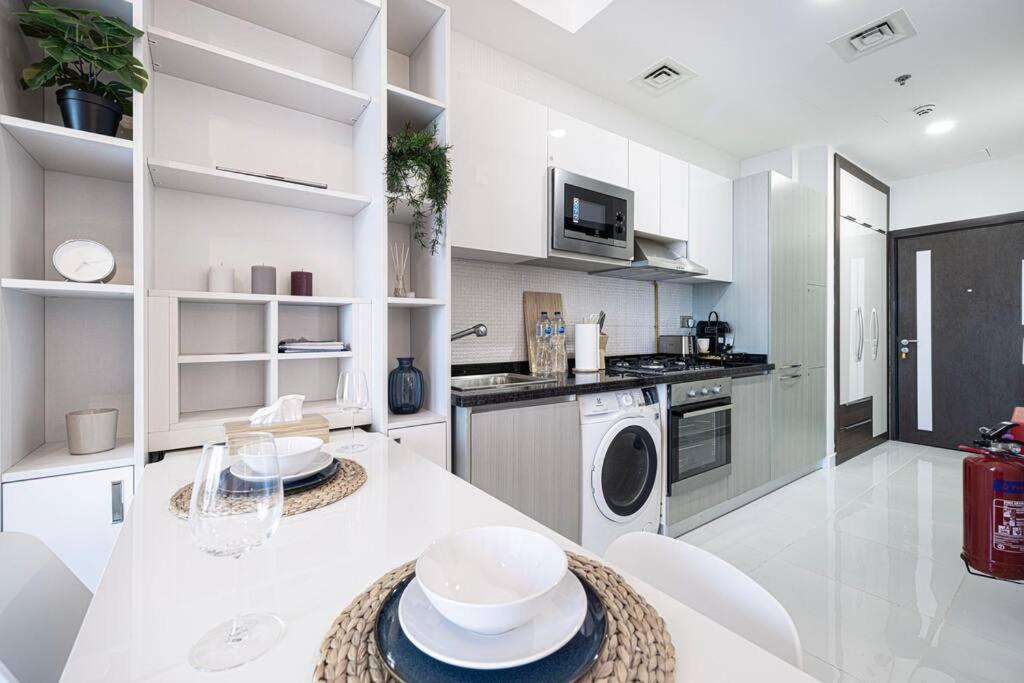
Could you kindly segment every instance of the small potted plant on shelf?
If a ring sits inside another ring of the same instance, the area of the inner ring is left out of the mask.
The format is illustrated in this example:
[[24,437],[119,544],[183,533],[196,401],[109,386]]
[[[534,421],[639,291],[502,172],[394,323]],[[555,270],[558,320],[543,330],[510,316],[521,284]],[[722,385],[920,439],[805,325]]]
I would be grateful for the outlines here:
[[[451,163],[448,155],[451,145],[440,145],[436,139],[436,126],[416,132],[407,123],[405,129],[396,135],[389,135],[386,162],[386,179],[388,210],[393,214],[400,202],[408,206],[411,212],[412,235],[421,246],[435,255],[444,237],[444,214],[451,186]],[[432,227],[428,233],[426,226],[428,212],[433,215]]]
[[57,99],[65,127],[112,136],[116,134],[123,115],[132,116],[132,90],[143,92],[148,84],[148,74],[143,65],[133,54],[133,42],[144,33],[116,17],[105,16],[96,10],[55,7],[45,2],[33,2],[26,12],[16,13],[22,31],[27,37],[36,38],[45,55],[43,59],[26,67],[21,75],[21,87],[27,90],[58,86]]

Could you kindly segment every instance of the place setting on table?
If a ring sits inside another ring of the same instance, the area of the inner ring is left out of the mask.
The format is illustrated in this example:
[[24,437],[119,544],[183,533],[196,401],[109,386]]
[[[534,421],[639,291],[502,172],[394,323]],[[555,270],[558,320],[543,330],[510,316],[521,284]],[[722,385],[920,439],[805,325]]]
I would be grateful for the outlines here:
[[337,617],[322,642],[313,678],[314,683],[336,683],[353,680],[424,682],[601,681],[673,681],[676,653],[664,619],[616,572],[599,561],[566,551],[544,534],[514,526],[484,526],[470,528],[434,541],[417,559],[394,568],[357,596]]

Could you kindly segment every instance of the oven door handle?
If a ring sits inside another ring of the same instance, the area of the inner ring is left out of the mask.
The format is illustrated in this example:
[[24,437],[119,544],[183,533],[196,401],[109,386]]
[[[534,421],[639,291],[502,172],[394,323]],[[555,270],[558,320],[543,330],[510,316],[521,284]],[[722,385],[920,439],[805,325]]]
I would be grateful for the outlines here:
[[687,418],[716,413],[725,411],[729,411],[733,408],[732,404],[728,404],[720,406],[690,412],[683,413],[682,417]]

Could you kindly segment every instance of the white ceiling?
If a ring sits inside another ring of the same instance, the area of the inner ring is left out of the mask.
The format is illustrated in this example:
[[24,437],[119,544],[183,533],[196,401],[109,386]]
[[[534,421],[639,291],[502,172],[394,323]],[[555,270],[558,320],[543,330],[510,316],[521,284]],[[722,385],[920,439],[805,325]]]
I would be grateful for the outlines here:
[[[797,144],[830,143],[886,180],[894,180],[1024,151],[1024,0],[648,0],[616,0],[573,35],[511,0],[449,0],[454,29],[742,159]],[[901,8],[907,11],[918,35],[849,64],[826,45],[831,39]],[[658,98],[647,94],[628,82],[642,70],[668,55],[696,71],[699,76]],[[940,118],[955,119],[957,128],[943,136],[925,136],[925,125]],[[928,102],[938,105],[936,113],[925,119],[916,118],[910,108]],[[892,80],[904,72],[914,76],[905,87],[897,87]]]

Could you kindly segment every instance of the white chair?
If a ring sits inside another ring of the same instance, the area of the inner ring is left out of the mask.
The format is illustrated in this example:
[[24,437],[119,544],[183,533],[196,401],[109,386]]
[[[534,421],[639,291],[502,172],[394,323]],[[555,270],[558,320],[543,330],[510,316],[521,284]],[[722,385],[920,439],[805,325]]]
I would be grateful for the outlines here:
[[726,561],[700,548],[676,539],[647,532],[633,532],[617,538],[605,552],[606,560],[692,608],[795,666],[802,669],[802,647],[793,621],[783,606],[762,586]]
[[0,534],[0,683],[56,683],[60,678],[92,596],[90,592],[56,555],[40,540],[27,534],[7,532]]

